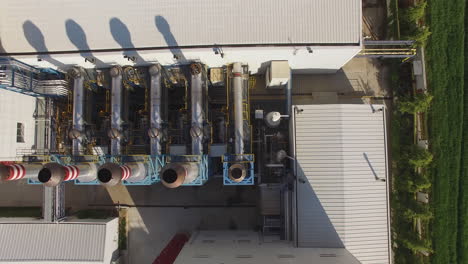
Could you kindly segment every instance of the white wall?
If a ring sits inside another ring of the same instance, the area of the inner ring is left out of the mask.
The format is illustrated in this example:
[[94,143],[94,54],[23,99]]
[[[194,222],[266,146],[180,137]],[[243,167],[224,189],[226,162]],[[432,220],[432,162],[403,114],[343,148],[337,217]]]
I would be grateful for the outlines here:
[[[0,89],[0,161],[10,161],[15,159],[16,155],[16,150],[19,148],[30,148],[34,145],[35,122],[33,117],[36,99],[34,97],[23,95],[21,94]],[[19,122],[24,124],[24,143],[16,143],[17,129],[17,123]]]
[[[274,60],[288,60],[291,68],[296,71],[303,73],[307,71],[335,71],[339,69],[357,54],[361,50],[361,46],[332,46],[328,47],[320,46],[315,47],[310,47],[313,52],[309,53],[305,47],[263,47],[241,48],[223,48],[224,58],[219,55],[215,54],[211,48],[180,50],[178,54],[183,54],[179,60],[174,59],[172,52],[168,50],[148,51],[144,51],[131,55],[139,57],[135,65],[146,65],[158,62],[164,65],[171,65],[179,63],[186,63],[189,61],[199,61],[211,67],[218,67],[235,62],[240,62],[248,64],[253,75],[264,70],[269,61]],[[36,56],[18,56],[16,58],[28,64],[40,67],[67,68],[73,65],[78,65],[88,68],[93,68],[95,65],[85,61],[79,54],[70,54],[68,55],[52,55],[52,57],[43,57],[42,61],[38,61]],[[102,62],[96,65],[98,67],[109,67],[116,64],[121,65],[134,65],[134,63],[123,57],[123,53],[118,52],[112,53],[95,53],[92,55]],[[61,64],[56,63],[58,60]]]

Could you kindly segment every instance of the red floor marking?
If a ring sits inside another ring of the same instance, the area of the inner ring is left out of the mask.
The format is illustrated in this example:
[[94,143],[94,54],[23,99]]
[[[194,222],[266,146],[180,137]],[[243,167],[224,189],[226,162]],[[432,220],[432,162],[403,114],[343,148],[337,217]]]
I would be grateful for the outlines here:
[[185,233],[177,233],[171,240],[161,252],[159,256],[154,260],[153,264],[173,264],[182,249],[189,238],[189,235]]

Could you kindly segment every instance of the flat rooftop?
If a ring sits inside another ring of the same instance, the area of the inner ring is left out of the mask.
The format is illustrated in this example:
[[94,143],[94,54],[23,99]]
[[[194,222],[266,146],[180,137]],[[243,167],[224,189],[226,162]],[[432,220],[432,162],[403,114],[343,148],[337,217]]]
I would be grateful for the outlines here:
[[361,0],[255,0],[239,0],[235,1],[217,0],[194,1],[188,0],[161,0],[157,1],[145,0],[136,2],[117,0],[106,0],[98,1],[90,0],[74,1],[47,0],[42,1],[28,0],[22,1],[4,0],[0,13],[0,36],[2,53],[14,53],[89,50],[154,47],[164,48],[177,47],[227,45],[292,45],[299,44],[324,45],[359,45],[361,34]]

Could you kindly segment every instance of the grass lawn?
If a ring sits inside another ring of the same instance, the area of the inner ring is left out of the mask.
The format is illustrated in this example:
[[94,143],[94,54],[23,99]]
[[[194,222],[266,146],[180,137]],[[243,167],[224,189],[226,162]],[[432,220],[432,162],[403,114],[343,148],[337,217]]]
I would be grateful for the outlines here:
[[464,121],[468,115],[465,116],[464,69],[465,61],[464,57],[465,43],[464,37],[465,33],[465,0],[430,0],[428,8],[428,23],[432,32],[427,48],[427,58],[429,87],[434,99],[429,121],[431,150],[435,156],[432,170],[433,182],[432,199],[434,211],[434,219],[432,228],[434,253],[432,263],[468,263],[466,244],[466,227],[468,215],[468,210],[466,202],[467,179],[462,179],[462,172],[466,172],[466,162],[461,161],[466,158],[466,153],[462,156],[464,148],[462,148],[463,140],[467,133],[462,129],[468,125]]
[[[460,263],[468,263],[468,57],[467,59],[468,51],[468,35],[465,35],[465,65],[464,88],[465,86],[464,95],[464,115],[463,134],[462,157],[462,169],[460,181],[459,206],[459,219],[458,250],[458,256]],[[465,33],[468,28],[468,20],[466,17],[466,10],[468,10],[468,5],[465,6]]]

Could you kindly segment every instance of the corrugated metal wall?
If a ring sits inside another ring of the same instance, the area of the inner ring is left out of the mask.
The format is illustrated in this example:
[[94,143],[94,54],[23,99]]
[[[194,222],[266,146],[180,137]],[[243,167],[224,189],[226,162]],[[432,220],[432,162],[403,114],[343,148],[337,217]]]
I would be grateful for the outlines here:
[[378,111],[384,106],[376,105],[302,105],[296,107],[304,111],[296,113],[296,152],[298,180],[297,185],[297,233],[298,245],[302,247],[344,247],[362,263],[389,263],[388,203],[387,190],[387,164],[385,137],[384,111]]
[[83,262],[93,261],[99,263],[104,261],[106,230],[106,224],[46,224],[38,223],[30,224],[22,223],[12,224],[0,224],[0,261],[45,261],[59,261],[70,262],[68,261]]

